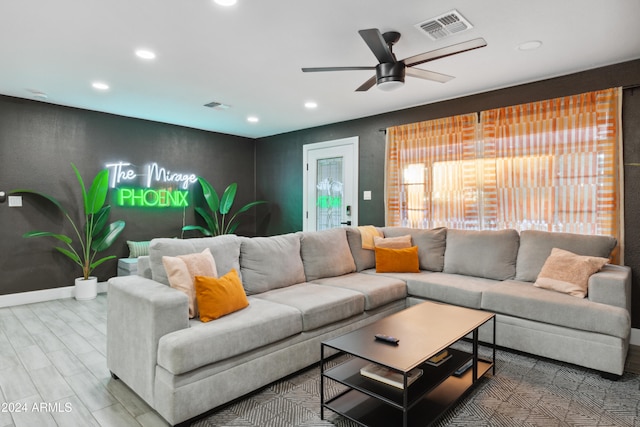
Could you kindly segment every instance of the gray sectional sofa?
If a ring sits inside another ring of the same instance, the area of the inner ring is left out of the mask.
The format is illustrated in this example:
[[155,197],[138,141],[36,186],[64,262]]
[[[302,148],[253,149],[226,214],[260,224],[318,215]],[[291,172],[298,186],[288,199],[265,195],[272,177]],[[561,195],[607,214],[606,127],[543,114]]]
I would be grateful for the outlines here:
[[[137,276],[116,277],[109,280],[108,298],[107,367],[171,424],[179,424],[319,361],[321,341],[338,336],[425,300],[429,300],[496,312],[497,345],[591,368],[614,375],[622,374],[629,343],[631,275],[628,267],[608,265],[589,279],[589,293],[584,299],[532,286],[552,248],[556,247],[584,255],[608,257],[616,242],[610,237],[528,231],[473,231],[445,229],[423,230],[382,227],[385,237],[411,235],[413,245],[418,246],[420,273],[375,273],[375,251],[362,248],[362,238],[357,228],[295,233],[278,236],[246,238],[232,235],[193,239],[153,239],[148,258],[140,258]],[[162,255],[174,256],[200,252],[207,248],[211,251],[220,276],[234,267],[239,273],[249,301],[249,307],[207,323],[188,318],[188,296],[170,287],[162,262]],[[481,330],[481,337],[490,342],[490,330]]]

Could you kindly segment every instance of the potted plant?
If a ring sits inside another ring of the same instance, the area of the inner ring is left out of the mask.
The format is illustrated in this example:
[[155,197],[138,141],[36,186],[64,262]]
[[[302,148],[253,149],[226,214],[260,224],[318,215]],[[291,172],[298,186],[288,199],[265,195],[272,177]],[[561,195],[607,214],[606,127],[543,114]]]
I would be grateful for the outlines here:
[[195,207],[195,211],[202,217],[208,227],[189,225],[183,227],[182,231],[197,230],[207,236],[214,236],[234,233],[240,223],[237,217],[256,205],[266,203],[266,201],[256,201],[249,203],[241,208],[229,218],[227,218],[233,205],[237,190],[237,183],[230,184],[225,190],[221,198],[219,198],[217,193],[210,183],[202,177],[197,177],[203,192],[204,198],[210,211],[202,207]]
[[107,249],[111,246],[124,229],[126,223],[120,220],[107,225],[111,207],[105,204],[109,185],[109,173],[108,169],[101,170],[94,179],[88,191],[76,166],[71,164],[81,189],[83,208],[82,223],[76,221],[58,200],[48,195],[33,190],[21,189],[12,191],[12,193],[24,193],[36,195],[50,201],[60,210],[70,223],[79,242],[80,247],[74,246],[73,238],[63,234],[45,231],[31,231],[24,234],[24,238],[41,237],[53,237],[65,246],[55,246],[56,249],[70,259],[82,269],[83,276],[75,280],[75,297],[79,300],[96,298],[97,290],[97,278],[90,275],[94,269],[106,261],[116,258],[115,254],[96,259],[97,253]]

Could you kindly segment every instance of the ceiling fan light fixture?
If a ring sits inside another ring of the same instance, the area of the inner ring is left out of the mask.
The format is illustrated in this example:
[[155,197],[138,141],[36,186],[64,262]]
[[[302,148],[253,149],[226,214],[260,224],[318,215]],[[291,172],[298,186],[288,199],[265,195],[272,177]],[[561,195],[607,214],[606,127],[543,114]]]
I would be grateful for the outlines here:
[[383,91],[392,91],[398,89],[404,85],[405,77],[405,67],[404,63],[398,62],[393,63],[381,63],[376,67],[377,87]]

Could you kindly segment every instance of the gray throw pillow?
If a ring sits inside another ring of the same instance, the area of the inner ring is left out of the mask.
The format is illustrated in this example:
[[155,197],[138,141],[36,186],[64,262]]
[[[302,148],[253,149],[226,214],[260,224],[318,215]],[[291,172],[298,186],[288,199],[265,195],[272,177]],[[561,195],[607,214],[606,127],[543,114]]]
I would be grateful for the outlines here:
[[326,277],[334,277],[350,273],[356,271],[356,266],[347,239],[346,229],[342,228],[335,228],[333,229],[301,233],[301,252],[304,269],[307,281],[310,281]]
[[613,236],[591,235],[586,235],[567,233],[527,230],[520,233],[520,247],[518,253],[516,268],[516,280],[535,282],[545,262],[551,253],[552,249],[556,248],[571,252],[578,255],[608,258],[618,242]]
[[300,236],[296,233],[267,237],[243,238],[240,250],[240,261],[243,287],[248,295],[250,295],[305,282],[305,275],[300,253]]
[[169,286],[169,282],[167,276],[162,260],[162,256],[177,256],[202,252],[205,248],[209,248],[215,261],[218,273],[221,276],[227,273],[233,268],[240,272],[239,258],[241,237],[234,235],[222,235],[222,236],[198,238],[186,239],[164,238],[157,238],[152,240],[149,247],[149,262],[151,270],[152,279]]
[[421,270],[426,270],[439,272],[443,271],[444,265],[444,259],[446,244],[447,229],[443,227],[428,230],[424,229],[417,229],[402,227],[387,227],[383,229],[385,237],[397,237],[409,234],[411,237],[413,245],[418,246],[419,265]]
[[518,252],[519,236],[516,230],[509,229],[505,230],[484,230],[480,231],[447,229],[444,269],[445,273],[459,274],[497,280],[505,280],[514,278],[516,273],[516,259]]

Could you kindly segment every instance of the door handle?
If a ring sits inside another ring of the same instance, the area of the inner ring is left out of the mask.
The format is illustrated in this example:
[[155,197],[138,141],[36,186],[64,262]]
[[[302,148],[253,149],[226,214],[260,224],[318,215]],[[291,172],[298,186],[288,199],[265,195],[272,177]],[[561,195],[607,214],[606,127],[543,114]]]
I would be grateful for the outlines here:
[[341,222],[340,224],[345,225],[351,226],[350,225],[353,223],[349,220],[345,222]]

